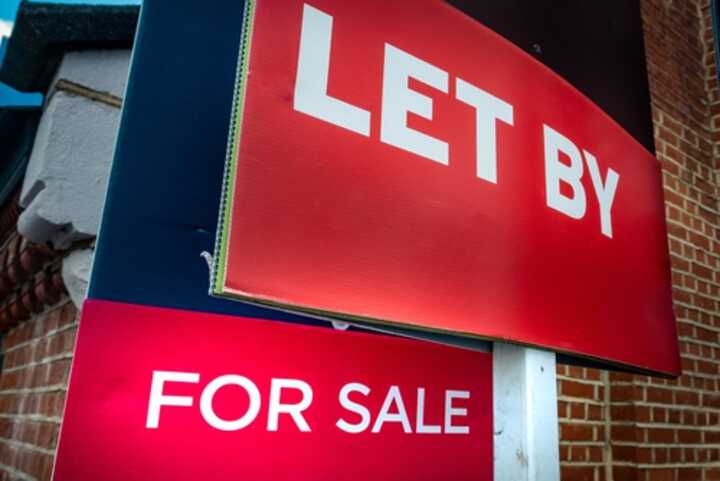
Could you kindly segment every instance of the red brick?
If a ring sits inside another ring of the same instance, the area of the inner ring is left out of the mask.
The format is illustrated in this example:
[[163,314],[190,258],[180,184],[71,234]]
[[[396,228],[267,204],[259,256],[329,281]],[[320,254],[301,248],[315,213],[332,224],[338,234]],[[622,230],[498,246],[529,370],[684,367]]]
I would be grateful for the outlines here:
[[675,403],[678,404],[695,406],[699,405],[700,399],[699,393],[691,391],[675,391]]
[[611,418],[616,421],[630,421],[635,420],[635,407],[631,405],[613,405],[611,408]]
[[655,387],[647,387],[646,391],[647,401],[657,403],[671,404],[673,401],[673,394],[671,390],[664,389]]
[[574,381],[566,380],[561,381],[561,392],[564,396],[594,399],[594,386],[591,384],[587,384]]
[[634,442],[639,441],[639,431],[637,427],[626,425],[613,425],[611,428],[611,439],[615,441],[623,441]]
[[570,458],[570,448],[567,444],[562,444],[559,449],[561,462],[565,460],[569,460]]
[[700,444],[702,440],[701,432],[697,430],[678,430],[677,432],[678,442],[685,444]]
[[702,402],[703,406],[710,407],[716,409],[720,409],[720,395],[711,394],[703,393]]
[[70,369],[71,361],[68,359],[63,359],[52,362],[49,367],[49,372],[46,384],[49,386],[59,384],[66,385]]
[[591,425],[576,423],[561,423],[560,428],[560,439],[563,441],[590,441],[594,440],[593,435],[593,428]]
[[614,461],[629,462],[637,462],[637,447],[633,446],[617,445],[612,445],[612,456]]
[[578,403],[569,403],[570,413],[570,417],[574,419],[586,419],[586,404]]
[[654,460],[656,464],[660,465],[668,463],[669,457],[669,449],[665,447],[657,447],[652,449],[654,453]]
[[677,481],[698,481],[702,479],[701,469],[695,468],[690,468],[682,467],[678,469],[678,474]]
[[589,420],[598,421],[603,420],[603,411],[601,407],[597,405],[587,405],[587,416]]
[[647,476],[648,481],[676,481],[675,473],[675,469],[649,469],[648,472],[648,478]]
[[701,361],[697,361],[697,367],[699,372],[712,375],[718,375],[718,367],[719,365],[713,362]]
[[613,468],[613,479],[620,481],[640,481],[639,473],[638,468],[633,466],[619,465],[615,465]]
[[55,423],[47,422],[42,422],[39,427],[38,432],[38,436],[37,445],[42,448],[47,449],[54,449],[57,442],[57,438],[59,430],[59,425]]
[[705,471],[705,480],[708,481],[720,481],[720,468],[710,468]]
[[623,384],[621,385],[612,385],[610,389],[610,394],[612,401],[616,402],[621,401],[632,401],[636,400],[641,399],[641,393],[642,391],[640,387],[633,385],[629,385]]
[[63,327],[72,324],[76,322],[78,316],[78,312],[75,306],[71,302],[67,302],[62,308],[60,320],[60,327]]
[[595,468],[586,466],[576,466],[563,465],[561,468],[561,477],[562,481],[594,481],[595,477]]
[[598,446],[590,446],[587,448],[588,456],[587,461],[592,462],[598,463],[602,462],[604,458],[603,454],[603,449]]
[[647,438],[648,442],[653,443],[673,443],[675,436],[675,431],[671,429],[663,428],[647,428]]

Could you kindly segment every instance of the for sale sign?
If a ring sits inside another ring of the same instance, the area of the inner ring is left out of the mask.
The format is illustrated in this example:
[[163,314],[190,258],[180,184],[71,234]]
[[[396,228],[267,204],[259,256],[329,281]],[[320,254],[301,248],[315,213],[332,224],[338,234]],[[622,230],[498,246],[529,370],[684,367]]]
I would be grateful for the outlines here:
[[492,480],[492,355],[412,340],[185,311],[89,300],[83,310],[54,476],[55,481],[199,480],[232,481],[239,479],[267,481],[362,479],[379,481],[416,480]]
[[564,80],[501,37],[445,3],[435,0],[338,2],[330,0],[258,0],[247,4],[233,128],[212,289],[212,293],[320,315],[529,344],[665,374],[677,374],[679,366],[671,297],[660,169],[657,160],[606,114]]

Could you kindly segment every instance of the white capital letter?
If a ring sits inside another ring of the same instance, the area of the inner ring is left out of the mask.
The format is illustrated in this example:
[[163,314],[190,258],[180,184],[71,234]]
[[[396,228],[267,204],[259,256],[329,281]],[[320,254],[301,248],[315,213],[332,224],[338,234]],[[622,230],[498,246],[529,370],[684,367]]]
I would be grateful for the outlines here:
[[470,430],[468,426],[454,426],[452,423],[452,416],[467,416],[467,408],[453,408],[453,399],[470,399],[470,391],[456,391],[450,390],[446,391],[445,400],[444,432],[448,434],[469,434]]
[[151,429],[155,429],[159,427],[159,418],[161,406],[167,406],[190,407],[193,403],[192,397],[184,396],[167,396],[163,395],[164,382],[198,383],[200,375],[196,373],[161,371],[153,371],[149,404],[146,422],[146,428]]
[[[580,219],[586,214],[586,196],[581,181],[583,173],[583,163],[579,150],[571,141],[548,126],[544,124],[545,163],[546,185],[547,205],[575,219]],[[568,197],[561,193],[560,187],[562,181],[571,187],[573,191],[573,197]],[[560,151],[570,159],[570,165],[560,162],[559,155]]]
[[385,58],[383,80],[381,134],[381,141],[394,146],[446,165],[449,161],[449,148],[447,143],[407,127],[407,113],[411,112],[429,120],[433,119],[433,106],[432,99],[409,89],[408,80],[412,77],[445,93],[448,93],[448,73],[389,44],[385,44]]
[[425,425],[424,422],[425,388],[418,388],[417,393],[416,431],[416,433],[423,434],[434,434],[441,433],[441,427],[438,425]]
[[[381,429],[384,422],[401,422],[404,433],[413,433],[402,398],[398,386],[391,386],[386,397],[376,420],[371,431],[373,433],[378,433]],[[395,403],[397,407],[397,413],[389,413],[390,408]]]
[[506,102],[458,78],[456,82],[456,95],[457,99],[475,108],[476,114],[476,176],[493,183],[497,183],[497,146],[496,123],[498,119],[509,125],[513,125],[513,106]]
[[362,405],[354,402],[349,399],[350,392],[358,392],[366,396],[370,393],[370,389],[365,385],[358,383],[349,383],[342,388],[339,394],[339,399],[341,406],[348,410],[357,414],[362,418],[358,424],[352,424],[342,419],[336,421],[336,426],[340,429],[345,432],[354,434],[364,432],[370,424],[370,413],[368,409]]
[[[203,417],[209,425],[219,430],[226,431],[233,431],[243,429],[253,422],[257,416],[261,405],[261,400],[259,391],[254,383],[245,377],[237,375],[224,375],[215,379],[206,386],[201,396],[200,409]],[[249,405],[245,414],[238,419],[233,421],[223,420],[217,416],[212,406],[213,398],[217,391],[221,388],[228,385],[236,385],[244,389],[248,395],[249,399]]]
[[294,98],[294,109],[298,111],[368,137],[370,133],[370,112],[330,96],[327,93],[330,59],[333,17],[306,4],[303,8],[303,14],[298,62]]
[[619,180],[619,175],[609,167],[605,182],[603,183],[596,158],[591,154],[585,150],[583,152],[590,174],[593,186],[600,206],[601,226],[602,233],[611,239],[613,234],[611,212],[613,202]]
[[[268,431],[277,431],[279,414],[284,413],[289,414],[301,432],[306,432],[312,431],[301,413],[311,405],[313,398],[313,393],[312,389],[306,382],[295,379],[272,379],[269,405],[268,412]],[[300,391],[302,395],[300,402],[296,404],[281,404],[281,393],[282,389],[295,389]]]

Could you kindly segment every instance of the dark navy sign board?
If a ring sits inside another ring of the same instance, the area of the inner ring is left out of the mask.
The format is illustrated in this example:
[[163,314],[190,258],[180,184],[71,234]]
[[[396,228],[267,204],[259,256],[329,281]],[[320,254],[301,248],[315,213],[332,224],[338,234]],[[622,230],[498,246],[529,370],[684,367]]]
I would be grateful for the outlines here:
[[[233,95],[244,2],[232,0],[219,0],[204,3],[200,8],[195,0],[146,1],[142,9],[111,177],[88,297],[95,299],[305,323],[326,326],[326,322],[242,303],[214,298],[208,295],[209,270],[200,253],[213,251]],[[617,2],[608,2],[606,14],[611,17]],[[639,22],[640,18],[630,18],[629,22]],[[570,360],[559,355],[561,362]],[[589,361],[573,360],[585,364]]]
[[300,319],[296,316],[212,298],[207,294],[208,268],[200,253],[213,248],[234,84],[244,2],[232,1],[207,2],[200,8],[195,1],[181,0],[170,2],[146,2],[143,7],[134,50],[132,71],[128,86],[101,230],[102,241],[98,244],[89,296],[91,298],[276,319]]

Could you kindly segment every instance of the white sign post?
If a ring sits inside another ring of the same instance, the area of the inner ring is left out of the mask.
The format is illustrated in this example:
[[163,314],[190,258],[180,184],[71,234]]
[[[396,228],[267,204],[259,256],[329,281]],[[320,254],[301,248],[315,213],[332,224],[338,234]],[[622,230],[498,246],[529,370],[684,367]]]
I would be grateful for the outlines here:
[[493,343],[494,437],[494,481],[559,481],[559,444],[557,406],[556,353],[502,343]]

